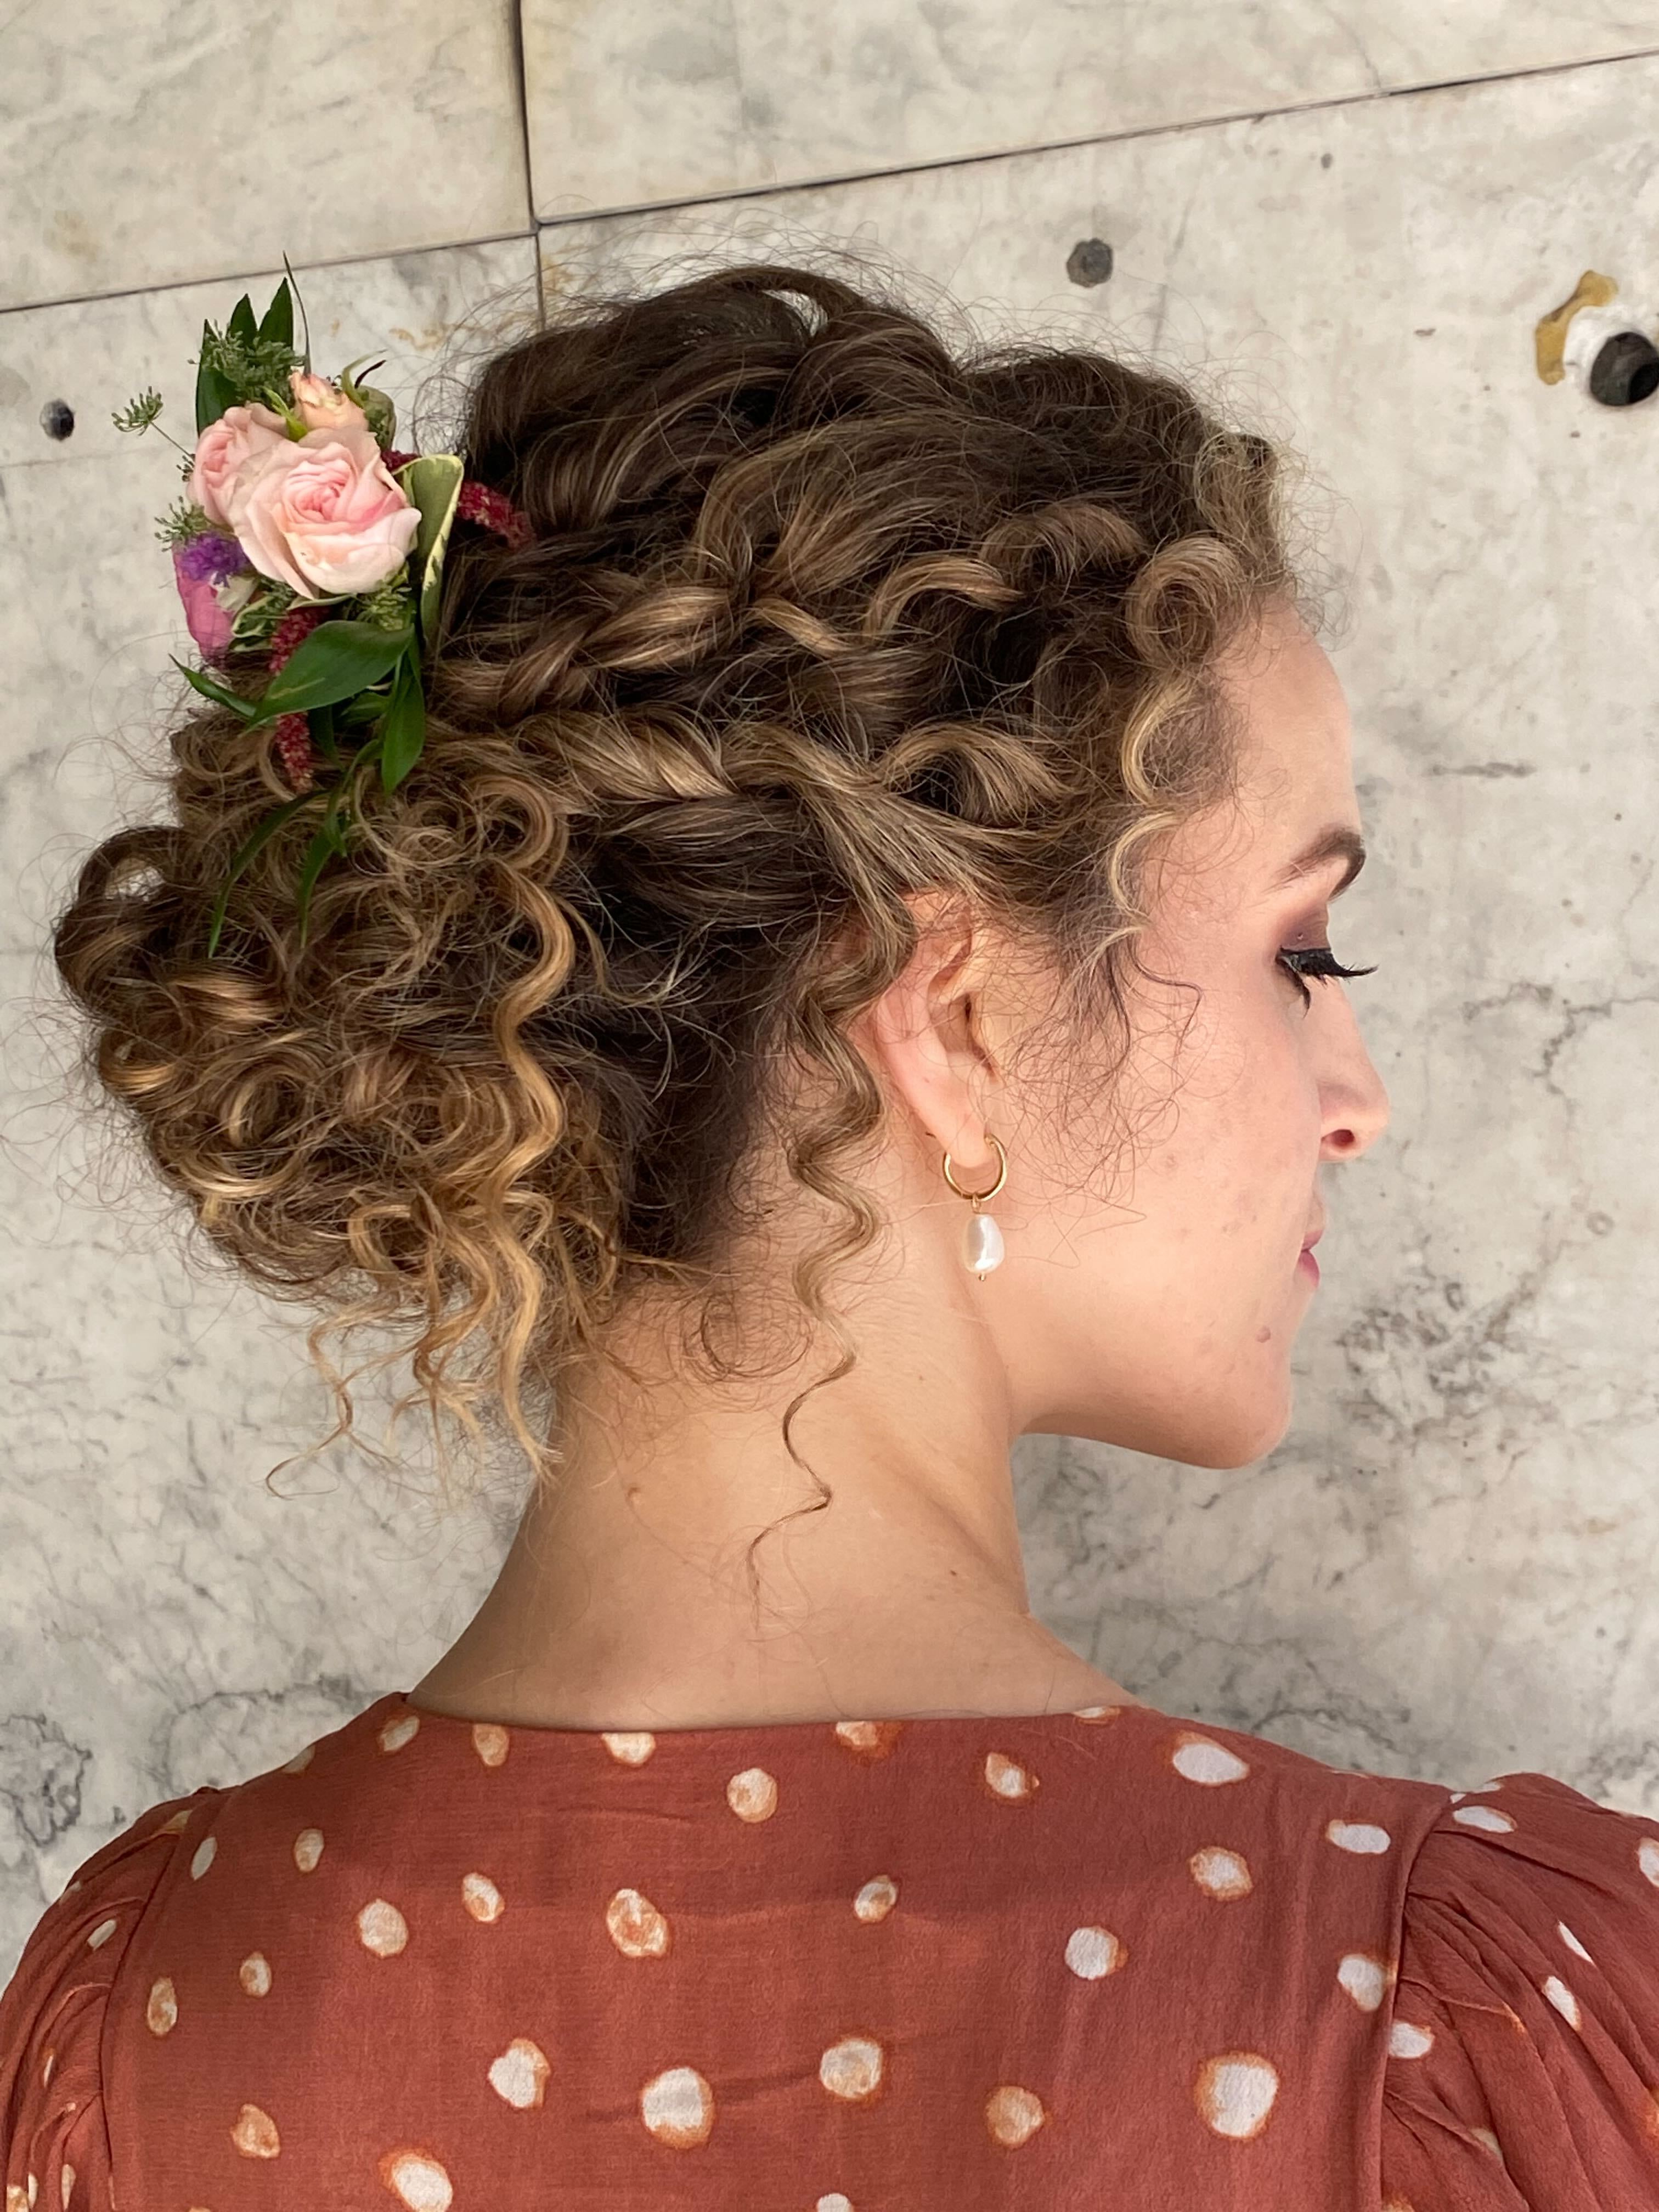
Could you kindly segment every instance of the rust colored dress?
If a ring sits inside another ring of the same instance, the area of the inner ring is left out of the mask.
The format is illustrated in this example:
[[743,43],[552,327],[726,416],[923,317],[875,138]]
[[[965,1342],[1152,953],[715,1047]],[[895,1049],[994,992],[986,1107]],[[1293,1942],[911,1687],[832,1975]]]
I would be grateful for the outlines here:
[[0,2004],[0,2166],[10,2212],[1653,2212],[1659,2204],[1659,1824],[1601,1808],[1560,1782],[1523,1772],[1462,1790],[1338,1770],[1261,1740],[1133,1705],[1030,1717],[758,1724],[643,1734],[486,1725],[422,1711],[395,1691],[264,1775],[155,1806],[88,1859],[36,1926]]

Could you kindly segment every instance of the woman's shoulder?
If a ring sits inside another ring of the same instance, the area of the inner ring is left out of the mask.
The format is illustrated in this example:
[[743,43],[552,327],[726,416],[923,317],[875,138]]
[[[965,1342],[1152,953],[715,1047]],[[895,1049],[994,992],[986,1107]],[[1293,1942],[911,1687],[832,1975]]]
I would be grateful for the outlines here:
[[1451,1792],[1414,1854],[1401,1912],[1384,2089],[1382,2157],[1385,2205],[1409,2209],[1452,2203],[1470,2211],[1650,2212],[1659,2203],[1659,1821],[1603,1806],[1559,1779],[1526,1771]]
[[[185,1796],[155,1803],[82,1863],[33,1929],[0,1998],[0,2171],[7,2207],[110,2202],[110,2154],[104,2095],[103,2039],[109,2001],[141,1923],[174,1881],[188,1878],[223,1792],[205,1786]],[[160,1984],[141,1998],[151,2029],[164,2033],[169,1992]],[[73,2197],[77,2174],[86,2192]]]

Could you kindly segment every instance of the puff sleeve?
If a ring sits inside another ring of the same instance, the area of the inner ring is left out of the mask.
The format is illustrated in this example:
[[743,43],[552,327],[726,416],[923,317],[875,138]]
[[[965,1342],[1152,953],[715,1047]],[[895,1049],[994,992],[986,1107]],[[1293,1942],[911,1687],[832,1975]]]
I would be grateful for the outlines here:
[[1522,1773],[1455,1794],[1419,1849],[1407,1891],[1384,2093],[1382,2156],[1383,2212],[1655,2212],[1659,2206],[1659,1824],[1602,1807],[1558,1780]]
[[140,1920],[173,1858],[178,1839],[205,1790],[152,1807],[82,1863],[30,1933],[12,1978],[0,1995],[0,2177],[3,2177],[5,2212],[106,2212],[117,2203],[103,2096],[100,2046],[108,1996]]

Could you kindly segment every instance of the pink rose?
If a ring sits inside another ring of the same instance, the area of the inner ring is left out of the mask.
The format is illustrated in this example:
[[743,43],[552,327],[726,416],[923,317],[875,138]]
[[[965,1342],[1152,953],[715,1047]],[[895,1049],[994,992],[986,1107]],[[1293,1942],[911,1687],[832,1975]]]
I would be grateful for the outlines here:
[[250,459],[279,444],[290,442],[284,418],[257,403],[251,406],[233,406],[199,435],[189,486],[190,496],[217,526],[230,526],[229,496],[235,477]]
[[308,598],[356,594],[370,590],[395,574],[406,559],[419,529],[419,514],[387,471],[374,436],[365,428],[346,425],[337,430],[313,430],[298,441],[283,441],[252,456],[236,474],[229,492],[229,522],[253,567]]
[[362,409],[331,381],[296,369],[290,374],[290,386],[295,410],[308,432],[346,427],[367,428],[367,418]]

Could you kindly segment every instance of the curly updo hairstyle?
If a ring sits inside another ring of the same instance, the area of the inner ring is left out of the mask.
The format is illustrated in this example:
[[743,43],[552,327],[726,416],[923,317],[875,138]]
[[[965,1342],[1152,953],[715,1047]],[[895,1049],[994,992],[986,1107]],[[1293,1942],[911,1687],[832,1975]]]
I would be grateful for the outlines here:
[[1232,758],[1214,660],[1267,596],[1291,588],[1279,457],[1264,437],[1225,428],[1182,383],[1093,351],[1020,344],[955,354],[919,313],[811,269],[738,266],[650,295],[580,304],[489,360],[471,390],[462,442],[471,474],[507,492],[534,526],[523,547],[461,527],[448,555],[421,762],[318,884],[303,944],[294,900],[306,817],[270,842],[237,884],[217,956],[207,954],[210,914],[234,854],[287,790],[265,731],[195,702],[171,729],[168,818],[112,835],[88,859],[54,937],[58,970],[89,1026],[91,1064],[212,1242],[264,1285],[321,1309],[313,1340],[364,1325],[412,1352],[417,1398],[470,1424],[490,1404],[544,1464],[556,1461],[556,1382],[641,1285],[710,1297],[742,1206],[742,1164],[764,1123],[769,1073],[793,1058],[828,1079],[827,1104],[785,1133],[788,1173],[829,1203],[835,1226],[795,1268],[796,1294],[821,1313],[830,1273],[880,1228],[845,1158],[880,1123],[881,1097],[845,1025],[901,972],[917,939],[906,896],[933,886],[964,895],[1046,950],[1089,1021],[1110,1024],[1139,921],[1137,889],[1152,838],[1228,789]]

